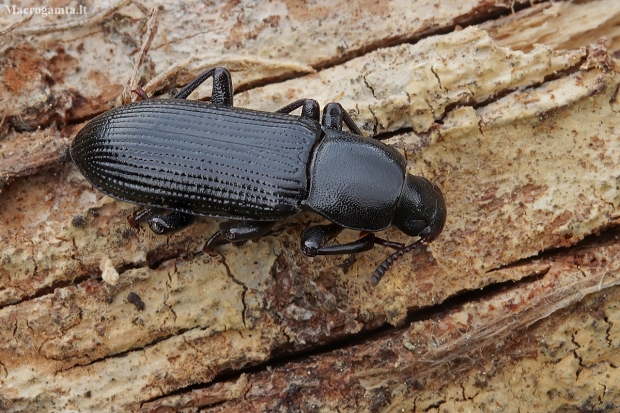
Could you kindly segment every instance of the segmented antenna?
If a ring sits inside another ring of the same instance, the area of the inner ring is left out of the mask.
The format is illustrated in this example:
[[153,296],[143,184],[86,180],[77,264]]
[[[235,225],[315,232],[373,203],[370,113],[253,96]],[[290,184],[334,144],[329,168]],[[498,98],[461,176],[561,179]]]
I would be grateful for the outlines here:
[[394,262],[404,254],[410,251],[414,248],[418,246],[422,241],[421,239],[411,244],[401,248],[395,252],[380,264],[374,272],[371,278],[371,284],[373,287],[377,285],[386,272]]

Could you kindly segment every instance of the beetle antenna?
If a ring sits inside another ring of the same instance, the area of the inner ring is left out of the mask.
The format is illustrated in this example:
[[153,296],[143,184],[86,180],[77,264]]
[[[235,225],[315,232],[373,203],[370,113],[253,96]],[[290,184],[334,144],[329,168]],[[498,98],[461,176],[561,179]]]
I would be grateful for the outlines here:
[[410,251],[421,243],[423,239],[421,239],[411,244],[406,246],[399,249],[382,262],[377,268],[374,272],[371,278],[371,284],[373,287],[377,285],[386,272],[394,262],[404,254]]

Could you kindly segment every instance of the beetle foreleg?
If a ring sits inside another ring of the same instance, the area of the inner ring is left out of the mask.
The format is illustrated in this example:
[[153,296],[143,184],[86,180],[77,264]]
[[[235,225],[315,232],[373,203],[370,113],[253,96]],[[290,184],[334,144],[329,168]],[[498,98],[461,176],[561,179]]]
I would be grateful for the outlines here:
[[194,90],[208,79],[208,78],[213,77],[213,85],[211,103],[231,107],[233,104],[233,92],[231,76],[227,69],[220,67],[216,67],[205,71],[184,87],[172,97],[176,99],[186,99]]
[[265,234],[275,225],[276,221],[225,221],[220,224],[220,229],[208,240],[203,248],[203,251],[208,252],[212,251],[215,246],[227,243],[234,243],[248,240],[259,237]]
[[400,248],[401,244],[394,243],[378,238],[373,233],[368,233],[358,240],[348,243],[325,246],[325,244],[338,235],[344,229],[336,224],[310,226],[301,234],[301,249],[304,254],[312,257],[318,255],[337,255],[358,253],[370,250],[377,244]]
[[387,247],[394,248],[392,249],[398,250],[404,247],[403,243],[394,242],[383,239],[376,236],[375,235],[374,242],[376,244],[381,245]]
[[402,255],[421,243],[421,240],[407,246],[400,243],[389,241],[378,237],[371,233],[362,232],[362,237],[355,241],[348,243],[325,246],[323,245],[336,236],[344,229],[336,224],[310,226],[301,234],[301,246],[302,252],[307,255],[313,257],[317,255],[335,255],[359,253],[370,250],[377,244],[395,249],[395,252],[383,262],[379,266],[372,275],[371,284],[376,286],[387,270],[393,263],[397,259]]

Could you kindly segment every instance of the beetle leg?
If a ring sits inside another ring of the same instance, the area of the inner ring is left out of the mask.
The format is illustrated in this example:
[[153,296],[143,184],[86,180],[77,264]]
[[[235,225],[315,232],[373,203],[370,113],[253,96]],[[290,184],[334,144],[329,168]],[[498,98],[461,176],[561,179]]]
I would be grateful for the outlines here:
[[302,251],[306,255],[312,257],[319,255],[338,255],[359,253],[371,250],[374,246],[373,235],[368,235],[350,243],[325,246],[316,249],[312,248],[308,248],[308,244],[302,244]]
[[309,118],[318,122],[319,122],[320,118],[320,109],[317,101],[313,99],[300,99],[276,111],[278,113],[283,113],[287,114],[300,107],[302,107],[301,118]]
[[275,225],[277,221],[225,221],[220,224],[220,228],[206,243],[202,251],[208,252],[212,251],[215,246],[227,243],[234,243],[248,240],[259,237],[265,234]]
[[374,247],[374,234],[369,234],[355,241],[349,243],[324,246],[328,241],[338,235],[343,228],[334,224],[322,226],[313,226],[309,227],[302,233],[301,240],[301,249],[304,254],[311,257],[319,255],[337,255],[358,253],[370,250]]
[[132,90],[132,92],[137,94],[142,100],[148,100],[149,98],[145,91],[140,87],[136,88],[137,89]]
[[133,215],[127,218],[129,225],[134,228],[138,228],[140,222],[155,214],[160,214],[166,211],[164,210],[166,209],[151,207],[136,211]]
[[140,210],[135,213],[131,216],[127,218],[129,225],[134,228],[138,228],[140,222],[143,221],[150,212],[149,209],[143,209],[145,210]]
[[377,244],[397,250],[404,248],[404,244],[396,242],[389,241],[375,236],[374,239],[374,243]]
[[344,229],[336,224],[310,226],[301,234],[301,248],[305,255],[313,257],[317,255],[337,255],[358,253],[370,250],[377,244],[399,250],[403,248],[403,244],[386,240],[378,237],[371,233],[361,233],[364,235],[357,240],[349,243],[324,246],[324,245],[339,234]]
[[176,211],[173,211],[167,214],[153,214],[148,217],[147,222],[152,231],[158,234],[165,234],[179,230],[189,225],[193,222],[194,216],[192,215]]
[[228,70],[220,67],[221,68],[216,68],[213,77],[213,85],[211,103],[231,107],[233,106],[233,90],[231,76]]
[[336,255],[357,253],[367,251],[373,248],[376,241],[374,234],[370,233],[355,241],[348,243],[325,246],[325,244],[338,235],[344,228],[334,224],[318,225],[306,228],[301,236],[301,249],[304,254],[312,257],[318,255]]
[[301,249],[304,254],[311,257],[318,255],[323,255],[322,253],[325,249],[324,245],[339,234],[344,228],[336,224],[330,224],[326,225],[318,225],[310,226],[303,231],[301,235]]
[[363,136],[361,130],[357,126],[349,115],[342,107],[339,103],[330,103],[324,107],[323,114],[322,125],[328,129],[341,131],[343,123],[348,127],[351,133]]
[[208,79],[208,78],[213,77],[213,85],[211,103],[219,105],[232,107],[233,103],[233,92],[231,76],[227,69],[221,67],[217,67],[206,70],[202,73],[173,96],[176,99],[186,99],[194,90]]

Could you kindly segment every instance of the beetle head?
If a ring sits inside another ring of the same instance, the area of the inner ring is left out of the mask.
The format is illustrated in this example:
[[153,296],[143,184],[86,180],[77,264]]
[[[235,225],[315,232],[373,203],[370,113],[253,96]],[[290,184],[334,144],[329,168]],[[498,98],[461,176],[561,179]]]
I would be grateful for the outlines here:
[[426,179],[418,176],[407,174],[406,178],[392,224],[409,236],[420,236],[422,240],[429,242],[433,241],[441,232],[444,226],[446,218],[446,207],[443,195],[438,187]]

